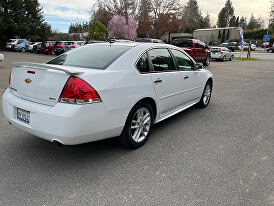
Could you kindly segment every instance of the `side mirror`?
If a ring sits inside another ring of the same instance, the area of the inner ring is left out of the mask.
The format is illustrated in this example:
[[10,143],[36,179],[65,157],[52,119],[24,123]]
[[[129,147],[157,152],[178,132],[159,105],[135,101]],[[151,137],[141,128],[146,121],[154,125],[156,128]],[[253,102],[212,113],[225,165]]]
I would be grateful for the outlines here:
[[194,65],[194,70],[204,69],[203,68],[203,66],[201,64],[197,63]]

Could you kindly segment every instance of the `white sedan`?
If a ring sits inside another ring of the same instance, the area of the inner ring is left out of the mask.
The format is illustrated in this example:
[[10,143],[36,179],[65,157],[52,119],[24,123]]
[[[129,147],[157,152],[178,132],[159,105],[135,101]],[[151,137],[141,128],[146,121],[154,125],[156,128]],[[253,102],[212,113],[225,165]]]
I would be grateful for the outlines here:
[[74,145],[119,136],[120,141],[125,145],[132,148],[137,148],[143,145],[149,137],[153,125],[190,107],[197,104],[201,107],[206,107],[210,101],[213,83],[212,73],[202,68],[201,64],[196,64],[192,58],[179,48],[171,45],[161,44],[121,43],[104,43],[87,45],[67,53],[63,54],[44,64],[28,63],[14,63],[10,78],[10,85],[4,94],[2,100],[3,111],[5,116],[10,123],[24,131],[55,143],[67,145]]
[[4,61],[4,55],[2,54],[0,54],[0,62],[3,61]]

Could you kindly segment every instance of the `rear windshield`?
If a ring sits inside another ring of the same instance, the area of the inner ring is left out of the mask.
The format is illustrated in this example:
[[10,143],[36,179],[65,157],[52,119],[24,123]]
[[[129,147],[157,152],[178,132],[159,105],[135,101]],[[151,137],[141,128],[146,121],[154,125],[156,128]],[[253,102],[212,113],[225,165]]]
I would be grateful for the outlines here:
[[218,48],[213,48],[209,50],[212,52],[219,52],[221,50]]
[[76,49],[57,57],[54,59],[48,62],[47,64],[52,64],[68,66],[82,67],[87,68],[100,69],[104,69],[108,66],[119,57],[131,48],[132,47],[124,46],[110,46],[106,45],[104,46],[100,46],[96,45],[98,46],[87,46]]
[[173,43],[173,45],[180,47],[191,48],[193,47],[192,40],[174,40]]
[[150,39],[136,39],[136,42],[146,42],[151,43],[153,41]]
[[13,40],[12,39],[8,40],[8,43],[13,43],[17,40]]

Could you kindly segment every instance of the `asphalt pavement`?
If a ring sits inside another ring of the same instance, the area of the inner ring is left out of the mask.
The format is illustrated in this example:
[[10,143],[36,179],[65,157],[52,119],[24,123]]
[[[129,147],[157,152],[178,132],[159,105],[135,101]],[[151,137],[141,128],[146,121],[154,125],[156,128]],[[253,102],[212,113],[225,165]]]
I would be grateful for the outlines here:
[[[119,145],[115,139],[106,140],[77,146],[63,147],[58,147],[48,142],[19,130],[8,124],[3,115],[0,100],[0,205],[8,206],[29,205],[116,205],[144,205],[229,206],[274,206],[274,65],[274,60],[261,60],[252,62],[235,61],[231,62],[213,62],[208,68],[214,75],[214,92],[210,105],[205,109],[192,108],[156,125],[149,140],[144,147],[137,150],[129,150]],[[8,79],[12,61],[22,61],[43,62],[49,60],[52,56],[4,52],[6,60],[0,63],[0,96],[8,85]]]

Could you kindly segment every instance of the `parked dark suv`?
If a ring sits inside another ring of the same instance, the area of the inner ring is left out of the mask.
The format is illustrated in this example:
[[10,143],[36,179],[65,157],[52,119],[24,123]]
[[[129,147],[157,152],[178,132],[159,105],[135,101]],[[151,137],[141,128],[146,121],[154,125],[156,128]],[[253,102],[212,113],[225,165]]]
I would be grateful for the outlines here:
[[202,62],[204,66],[209,66],[211,58],[211,54],[206,45],[206,44],[196,39],[174,39],[171,44],[181,48],[186,52],[197,62]]

